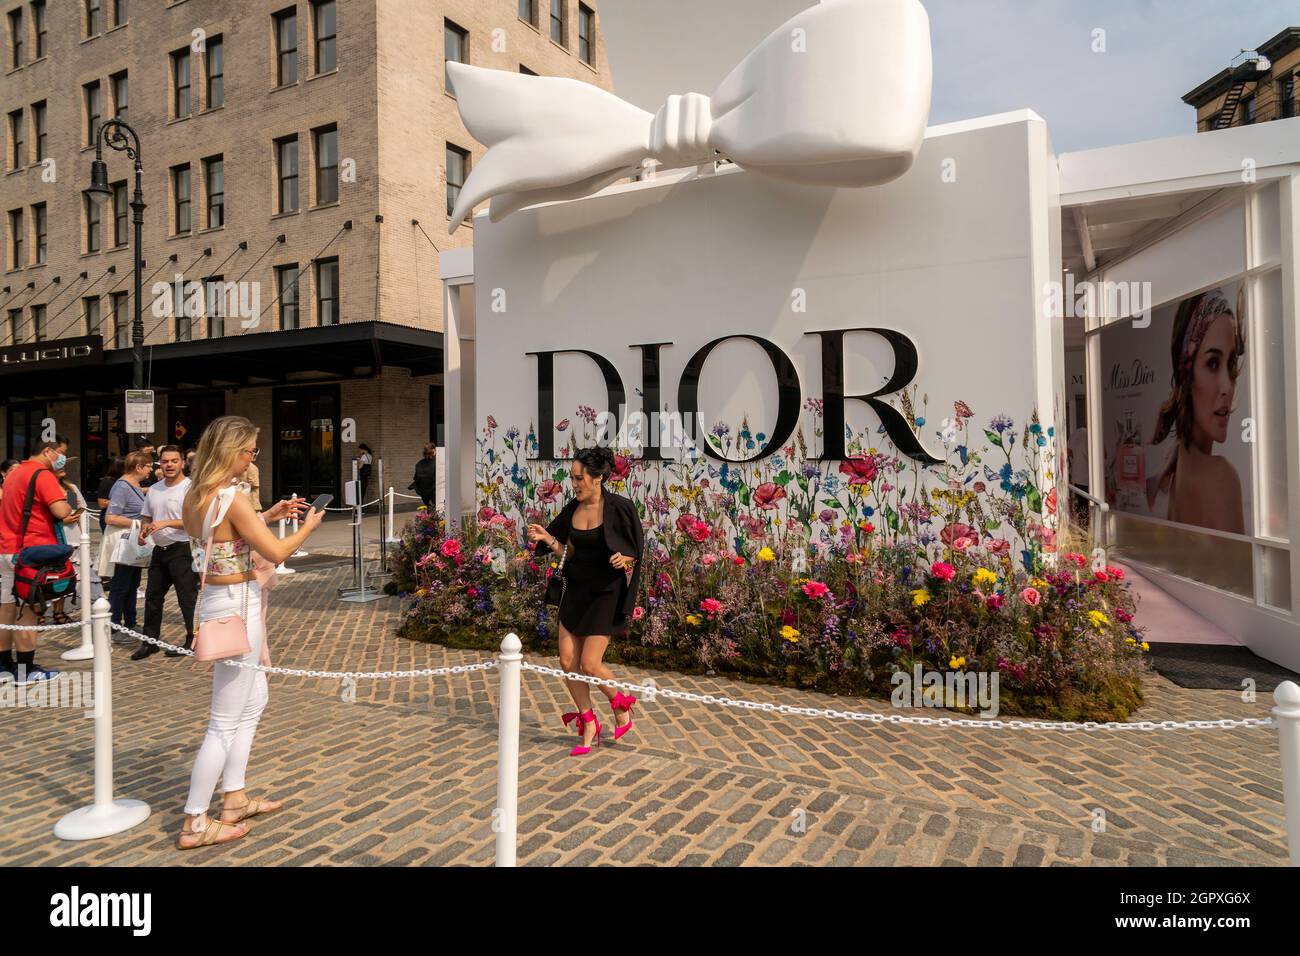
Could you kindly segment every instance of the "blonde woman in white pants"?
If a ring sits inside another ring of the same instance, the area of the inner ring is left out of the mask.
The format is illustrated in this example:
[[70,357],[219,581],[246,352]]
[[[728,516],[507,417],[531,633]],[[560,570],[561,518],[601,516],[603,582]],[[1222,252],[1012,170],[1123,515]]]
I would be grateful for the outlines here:
[[[281,502],[260,514],[255,512],[238,481],[257,456],[257,428],[245,418],[225,415],[208,425],[198,446],[192,484],[183,502],[182,521],[196,555],[195,570],[207,575],[199,600],[196,632],[204,621],[236,614],[244,619],[251,649],[242,659],[250,665],[268,661],[262,595],[253,567],[254,553],[276,566],[299,548],[319,525],[324,513],[307,509],[298,532],[279,540],[266,524],[296,514],[306,503]],[[254,735],[268,696],[266,676],[261,671],[220,662],[213,664],[213,694],[209,723],[192,771],[184,827],[176,845],[182,850],[238,840],[249,832],[248,818],[280,809],[281,801],[249,797],[245,789],[245,775]],[[225,794],[219,819],[209,819],[209,807],[219,779]],[[204,553],[209,535],[213,538],[210,551]]]

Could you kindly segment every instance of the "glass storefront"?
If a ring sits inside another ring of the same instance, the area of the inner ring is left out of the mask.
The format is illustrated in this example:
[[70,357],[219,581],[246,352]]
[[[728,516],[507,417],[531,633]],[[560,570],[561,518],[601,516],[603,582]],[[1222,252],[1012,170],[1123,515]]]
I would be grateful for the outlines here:
[[20,461],[30,457],[41,437],[43,422],[48,415],[48,407],[46,403],[39,402],[12,405],[7,410],[7,433],[6,437],[7,457]]
[[112,459],[126,454],[130,450],[129,437],[124,430],[124,413],[122,401],[114,399],[86,399],[81,402],[81,454],[79,487],[92,492],[106,472]]
[[337,503],[342,500],[338,486],[340,463],[340,447],[338,441],[340,395],[337,386],[307,388],[276,389],[273,397],[274,475],[274,495],[277,499],[294,495],[310,499],[324,493],[334,494]]

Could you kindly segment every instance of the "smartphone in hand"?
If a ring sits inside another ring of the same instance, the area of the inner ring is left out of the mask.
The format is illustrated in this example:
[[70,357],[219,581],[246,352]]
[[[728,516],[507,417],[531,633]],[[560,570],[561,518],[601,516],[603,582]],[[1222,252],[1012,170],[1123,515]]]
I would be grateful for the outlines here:
[[323,511],[333,500],[334,495],[326,493],[319,496],[312,502],[311,509],[315,511]]

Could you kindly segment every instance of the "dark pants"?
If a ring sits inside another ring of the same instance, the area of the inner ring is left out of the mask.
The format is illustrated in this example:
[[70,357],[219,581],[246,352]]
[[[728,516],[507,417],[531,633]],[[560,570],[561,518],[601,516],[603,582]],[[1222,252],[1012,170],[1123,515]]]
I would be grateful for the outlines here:
[[137,620],[137,595],[143,568],[116,564],[111,582],[109,597],[112,623],[121,624],[131,629],[135,629]]
[[194,630],[194,615],[198,592],[199,576],[192,568],[192,555],[189,542],[180,542],[164,547],[155,547],[152,554],[146,591],[143,633],[155,639],[160,639],[164,601],[169,587],[174,586],[185,624],[187,641],[192,639]]

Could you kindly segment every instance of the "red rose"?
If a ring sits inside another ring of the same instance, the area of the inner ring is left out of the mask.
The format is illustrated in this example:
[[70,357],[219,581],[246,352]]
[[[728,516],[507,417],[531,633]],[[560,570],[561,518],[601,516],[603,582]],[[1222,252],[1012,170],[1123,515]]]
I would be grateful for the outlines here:
[[610,480],[617,481],[625,480],[628,476],[630,472],[630,459],[626,456],[620,455],[616,455],[610,478]]
[[866,457],[844,459],[840,465],[839,472],[849,476],[849,486],[856,486],[868,484],[877,476],[877,467],[874,459]]

